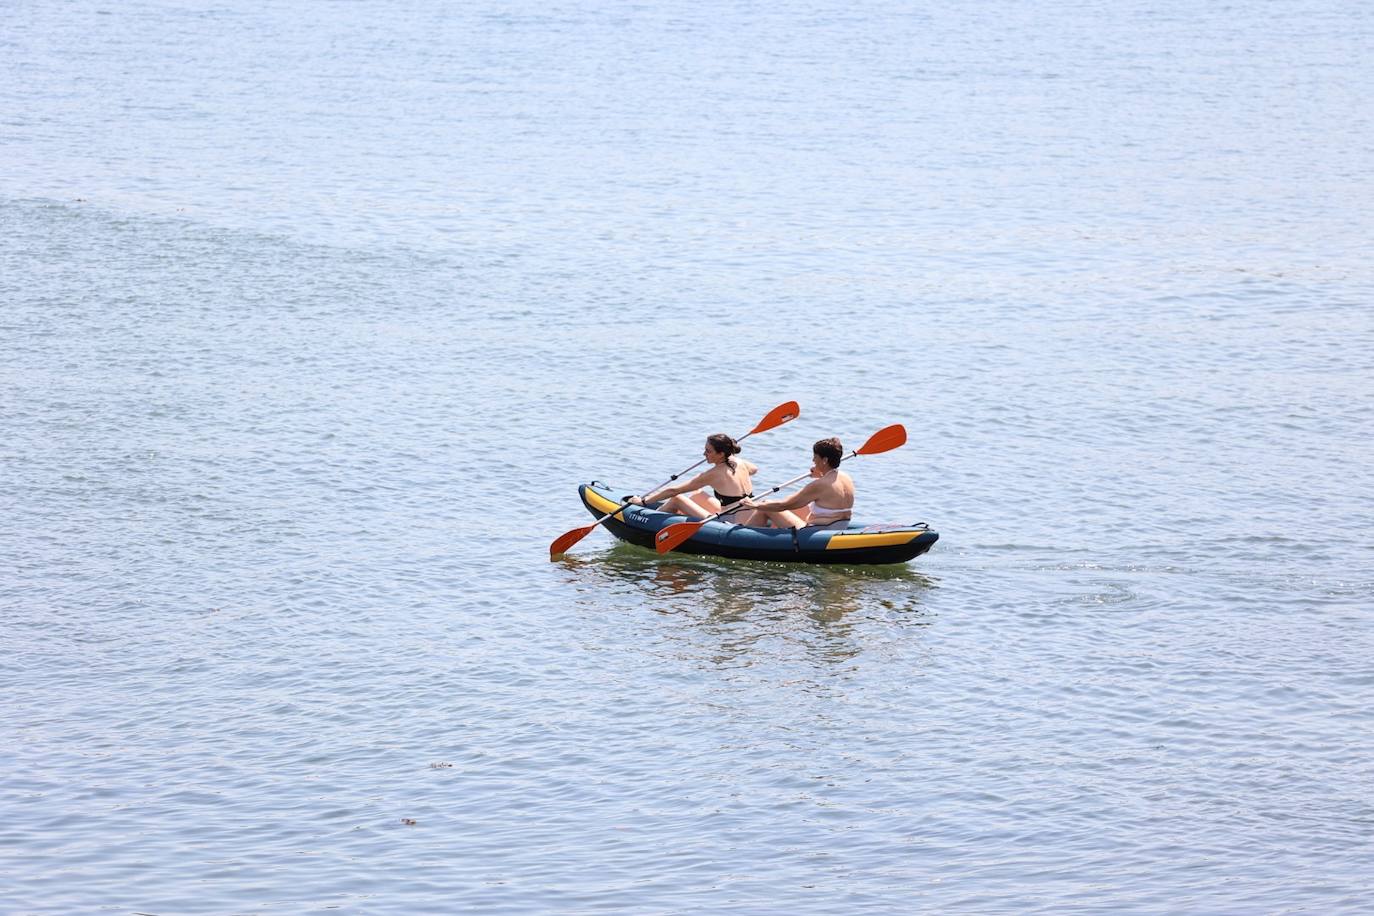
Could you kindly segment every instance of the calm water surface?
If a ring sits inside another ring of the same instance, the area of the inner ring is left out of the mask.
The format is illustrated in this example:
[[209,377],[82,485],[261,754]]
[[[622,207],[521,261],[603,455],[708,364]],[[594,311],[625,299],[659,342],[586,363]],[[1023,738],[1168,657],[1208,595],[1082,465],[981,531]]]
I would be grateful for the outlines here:
[[[695,4],[177,3],[15,2],[0,12],[0,911],[17,913],[576,912],[1368,912],[1374,899],[1374,436],[1374,270],[1370,265],[1372,16],[1365,4],[1296,0],[1265,3]],[[854,464],[861,520],[931,523],[943,536],[933,553],[901,568],[815,569],[652,555],[594,534],[553,564],[547,542],[585,520],[574,486],[593,477],[639,491],[694,461],[706,432],[743,433],[773,405],[792,398],[804,416],[747,444],[768,485],[805,471],[813,439],[838,434],[852,448],[882,425],[906,423],[910,445]]]

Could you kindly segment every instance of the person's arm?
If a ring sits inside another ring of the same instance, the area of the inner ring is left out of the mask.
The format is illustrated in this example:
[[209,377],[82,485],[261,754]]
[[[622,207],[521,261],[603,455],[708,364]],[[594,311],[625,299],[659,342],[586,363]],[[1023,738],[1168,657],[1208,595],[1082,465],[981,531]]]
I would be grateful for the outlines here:
[[748,499],[742,501],[746,506],[768,512],[784,511],[800,508],[809,504],[820,496],[824,485],[819,481],[813,481],[805,486],[800,490],[790,496],[772,500],[756,501]]
[[754,463],[745,459],[741,459],[746,471],[751,477],[757,474],[759,469],[757,465]]
[[709,484],[708,478],[714,468],[700,474],[683,484],[665,486],[642,497],[636,497],[632,500],[639,500],[638,504],[642,504],[667,499],[680,494],[695,491]]

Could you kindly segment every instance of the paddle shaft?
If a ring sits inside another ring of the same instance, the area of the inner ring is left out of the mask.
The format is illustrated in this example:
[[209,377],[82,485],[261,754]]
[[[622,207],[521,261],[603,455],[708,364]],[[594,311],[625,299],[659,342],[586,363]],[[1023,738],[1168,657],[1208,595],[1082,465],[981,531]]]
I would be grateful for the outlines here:
[[[809,471],[781,484],[775,486],[765,492],[765,496],[770,495],[812,476]],[[745,508],[740,502],[729,508],[699,521],[699,523],[704,524]],[[858,456],[859,452],[855,450],[842,460],[848,460]],[[696,524],[695,520],[688,524]]]
[[[652,493],[668,485],[706,462],[706,458],[703,457],[692,466],[671,476],[667,481],[646,492]],[[629,502],[623,502],[613,511],[597,519],[588,527],[593,528],[633,504]],[[751,431],[735,442],[741,442],[753,435],[755,431]]]
[[[738,508],[745,508],[740,505],[702,520],[671,524],[658,530],[655,535],[655,550],[661,554],[666,553],[690,538],[706,523]],[[845,458],[841,458],[841,462],[862,455],[879,454],[899,447],[907,441],[905,428],[900,424],[894,424],[875,433],[864,444]],[[809,477],[809,472],[768,491],[771,493]]]

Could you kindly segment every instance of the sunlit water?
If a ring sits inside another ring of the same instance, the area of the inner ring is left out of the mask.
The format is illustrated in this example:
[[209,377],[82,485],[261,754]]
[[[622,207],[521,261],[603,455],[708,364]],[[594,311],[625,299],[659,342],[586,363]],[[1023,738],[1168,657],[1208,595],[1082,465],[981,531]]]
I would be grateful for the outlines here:
[[[1374,867],[1374,506],[1370,10],[1354,2],[870,5],[589,5],[18,3],[0,12],[0,911],[21,913],[455,912],[1368,911]],[[896,569],[819,569],[652,555],[595,533],[553,564],[547,542],[585,521],[574,486],[595,477],[633,493],[692,463],[707,432],[745,433],[771,406],[792,398],[803,417],[746,443],[766,485],[805,471],[814,439],[839,434],[850,448],[887,423],[906,423],[910,445],[853,463],[863,521],[929,522],[942,536],[932,554]]]

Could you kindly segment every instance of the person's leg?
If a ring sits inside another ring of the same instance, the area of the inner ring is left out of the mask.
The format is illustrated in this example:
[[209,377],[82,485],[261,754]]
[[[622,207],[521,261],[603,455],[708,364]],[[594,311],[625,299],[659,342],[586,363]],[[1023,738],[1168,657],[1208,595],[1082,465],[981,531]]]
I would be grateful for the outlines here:
[[703,508],[696,502],[685,494],[681,494],[667,499],[658,509],[675,515],[682,515],[692,519],[703,519],[712,514]]
[[722,521],[735,525],[764,527],[767,520],[760,511],[751,509],[740,509],[723,517]]
[[704,509],[707,515],[713,515],[719,513],[722,507],[719,501],[712,495],[704,490],[700,490],[695,493],[691,494],[691,499],[699,506]]
[[769,524],[776,528],[796,528],[805,527],[806,521],[798,513],[790,510],[784,510],[775,512],[764,512]]

